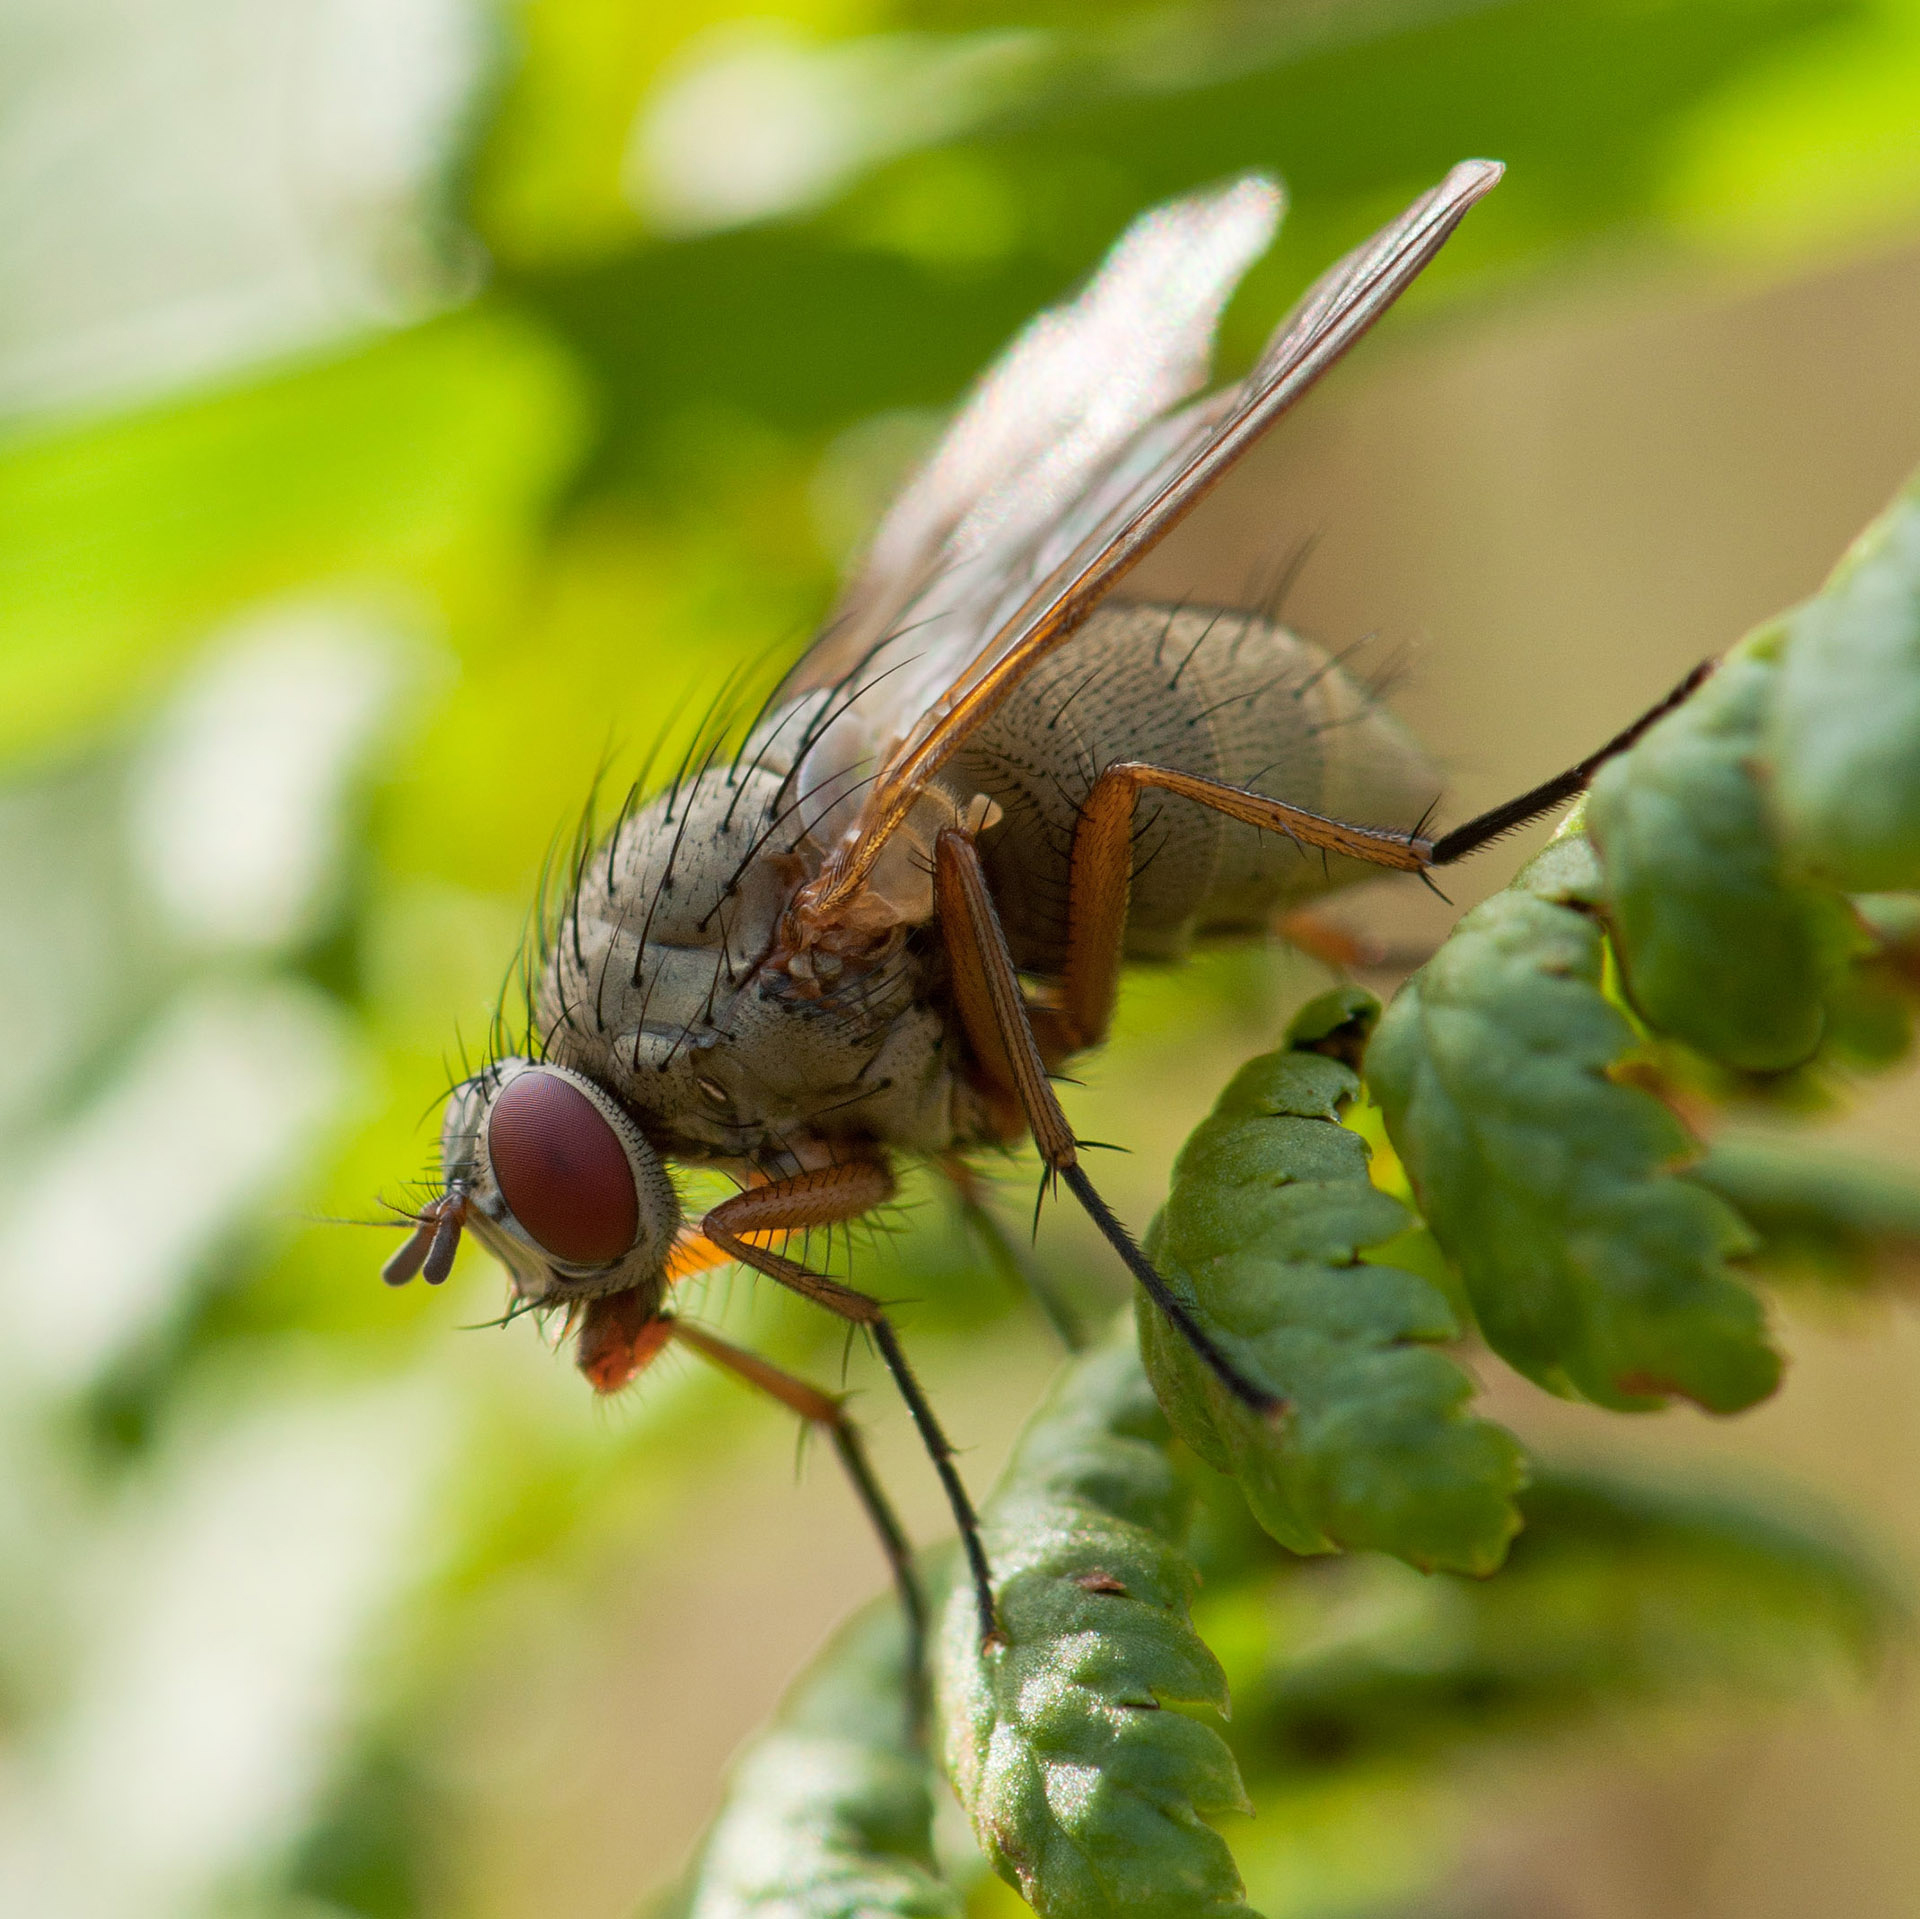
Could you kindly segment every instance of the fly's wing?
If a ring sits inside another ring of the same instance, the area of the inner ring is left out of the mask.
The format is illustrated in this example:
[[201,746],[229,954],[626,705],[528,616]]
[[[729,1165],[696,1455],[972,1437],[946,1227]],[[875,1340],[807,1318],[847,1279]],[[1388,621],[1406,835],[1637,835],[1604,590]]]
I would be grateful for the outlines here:
[[1274,334],[1255,369],[1240,385],[1170,418],[1143,425],[1138,409],[1129,415],[1133,431],[1102,457],[1076,467],[1077,497],[1049,497],[1029,543],[1041,569],[984,583],[986,598],[1000,598],[983,643],[956,661],[944,647],[940,685],[915,684],[891,709],[907,716],[859,802],[857,821],[797,903],[804,923],[827,924],[845,909],[929,779],[1040,658],[1071,635],[1111,588],[1380,317],[1429,263],[1468,209],[1496,185],[1504,170],[1495,162],[1469,160],[1321,278]]
[[935,452],[887,513],[825,633],[782,684],[776,702],[888,671],[888,637],[899,632],[916,660],[944,657],[950,677],[980,648],[1009,578],[1031,587],[1037,549],[1065,511],[1144,427],[1204,383],[1220,312],[1246,269],[1268,246],[1281,211],[1282,191],[1270,180],[1250,175],[1219,191],[1158,207],[1134,222],[1078,299],[1032,320],[980,383]]

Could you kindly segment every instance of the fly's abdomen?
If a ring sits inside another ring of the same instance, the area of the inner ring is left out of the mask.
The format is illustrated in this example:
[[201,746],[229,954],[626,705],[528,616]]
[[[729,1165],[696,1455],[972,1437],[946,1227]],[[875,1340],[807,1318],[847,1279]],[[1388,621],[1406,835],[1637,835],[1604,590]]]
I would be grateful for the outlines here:
[[[954,762],[950,784],[994,799],[1003,816],[981,836],[982,857],[1018,965],[1039,974],[1059,972],[1065,954],[1070,849],[1079,811],[1101,770],[1120,761],[1144,761],[1258,791],[1324,815],[1363,824],[1410,828],[1438,791],[1437,777],[1417,745],[1385,709],[1318,649],[1256,613],[1111,603],[1025,680]],[[1170,958],[1195,934],[1256,929],[1281,908],[1379,871],[1356,862],[1331,859],[1182,799],[1147,790],[1136,810],[1134,876],[1125,944],[1129,959]]]

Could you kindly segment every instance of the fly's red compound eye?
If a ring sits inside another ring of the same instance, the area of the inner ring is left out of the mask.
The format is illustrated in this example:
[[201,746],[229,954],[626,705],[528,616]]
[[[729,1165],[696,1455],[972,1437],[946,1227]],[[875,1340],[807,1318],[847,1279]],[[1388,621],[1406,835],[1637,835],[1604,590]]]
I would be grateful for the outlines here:
[[582,1091],[556,1073],[534,1069],[511,1080],[493,1102],[487,1129],[488,1154],[501,1196],[528,1237],[557,1260],[580,1265],[605,1265],[621,1259],[633,1245],[639,1226],[639,1201],[629,1158],[611,1122]]

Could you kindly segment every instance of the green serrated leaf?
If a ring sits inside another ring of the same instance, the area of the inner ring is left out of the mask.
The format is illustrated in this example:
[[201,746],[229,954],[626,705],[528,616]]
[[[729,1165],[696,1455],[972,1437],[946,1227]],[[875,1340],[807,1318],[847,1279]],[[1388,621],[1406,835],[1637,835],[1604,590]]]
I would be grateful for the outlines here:
[[905,1645],[898,1605],[889,1598],[867,1608],[842,1630],[789,1697],[773,1726],[750,1746],[735,1768],[726,1799],[675,1912],[698,1919],[958,1919],[960,1900],[935,1874],[931,1836],[933,1774],[929,1755],[912,1735],[904,1675]]
[[1809,1273],[1841,1285],[1863,1288],[1895,1266],[1910,1274],[1920,1269],[1920,1184],[1900,1169],[1862,1162],[1854,1157],[1766,1139],[1734,1137],[1719,1139],[1688,1176],[1731,1202],[1761,1237],[1756,1259],[1771,1269]]
[[1820,594],[1788,616],[1789,635],[1770,732],[1777,804],[1796,855],[1809,868],[1847,890],[1902,890],[1920,887],[1920,613],[1920,479],[1915,479],[1852,547]]
[[1235,1365],[1288,1403],[1278,1422],[1260,1417],[1235,1398],[1144,1296],[1137,1302],[1142,1345],[1150,1377],[1176,1431],[1210,1466],[1237,1479],[1259,1519],[1276,1540],[1303,1554],[1370,1546],[1423,1565],[1487,1572],[1497,1565],[1518,1522],[1511,1496],[1525,1477],[1521,1448],[1507,1432],[1464,1413],[1472,1385],[1456,1365],[1430,1347],[1460,1330],[1442,1293],[1419,1275],[1360,1259],[1361,1251],[1401,1236],[1414,1223],[1404,1206],[1369,1182],[1367,1143],[1339,1122],[1360,1081],[1340,1054],[1357,1055],[1379,1011],[1372,998],[1346,988],[1304,1008],[1289,1030],[1289,1046],[1245,1065],[1178,1156],[1166,1206],[1146,1241],[1149,1255]]
[[1775,697],[1786,630],[1775,625],[1743,641],[1695,695],[1600,772],[1589,798],[1585,820],[1604,869],[1607,907],[1629,997],[1650,1025],[1741,1071],[1779,1073],[1810,1060],[1822,1042],[1829,1002],[1867,940],[1839,894],[1791,875],[1769,814],[1763,771],[1766,728]]
[[969,1590],[957,1589],[944,1617],[936,1674],[951,1779],[987,1858],[1045,1919],[1216,1919],[1248,1913],[1230,1851],[1201,1815],[1250,1809],[1228,1747],[1214,1728],[1167,1706],[1226,1707],[1225,1679],[1187,1615],[1197,1576],[1176,1544],[1189,1505],[1168,1459],[1166,1427],[1129,1339],[1069,1362],[1029,1424],[982,1519],[1007,1643],[982,1650]]
[[1510,888],[1477,907],[1390,1006],[1366,1057],[1369,1081],[1431,1229],[1460,1269],[1485,1338],[1505,1359],[1546,1388],[1628,1410],[1680,1395],[1714,1411],[1734,1411],[1767,1396],[1778,1382],[1779,1360],[1767,1343],[1760,1301],[1725,1265],[1751,1241],[1733,1210],[1698,1186],[1671,1176],[1699,1150],[1674,1114],[1650,1094],[1608,1077],[1635,1044],[1629,1022],[1602,996],[1603,935],[1591,915],[1563,902],[1586,891],[1592,871],[1578,840],[1564,841]]

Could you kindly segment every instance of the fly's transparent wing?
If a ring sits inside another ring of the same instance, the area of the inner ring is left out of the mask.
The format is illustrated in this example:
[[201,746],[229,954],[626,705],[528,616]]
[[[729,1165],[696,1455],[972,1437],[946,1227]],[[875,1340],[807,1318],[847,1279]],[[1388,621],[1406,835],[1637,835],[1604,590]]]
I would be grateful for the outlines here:
[[1157,207],[1133,223],[1078,299],[1032,320],[980,383],[933,455],[889,510],[824,635],[783,683],[780,699],[843,682],[861,667],[885,669],[874,651],[896,630],[912,624],[917,658],[959,647],[956,671],[992,630],[987,622],[1009,574],[1031,582],[1034,552],[1062,515],[1142,428],[1203,385],[1220,312],[1246,269],[1270,243],[1283,203],[1278,185],[1251,175],[1219,191]]
[[[1278,329],[1252,373],[1239,385],[1172,418],[1146,424],[1077,469],[1078,495],[1050,502],[1050,516],[1029,543],[1033,566],[1003,567],[981,596],[993,609],[983,642],[958,659],[946,644],[890,694],[886,706],[901,717],[896,740],[880,748],[877,775],[865,783],[856,820],[799,903],[803,923],[828,924],[852,899],[929,779],[1040,658],[1071,635],[1109,590],[1385,312],[1433,258],[1468,209],[1496,185],[1504,170],[1495,162],[1469,160],[1322,277]],[[912,646],[915,635],[905,632],[889,646]],[[938,593],[942,575],[920,597]]]

